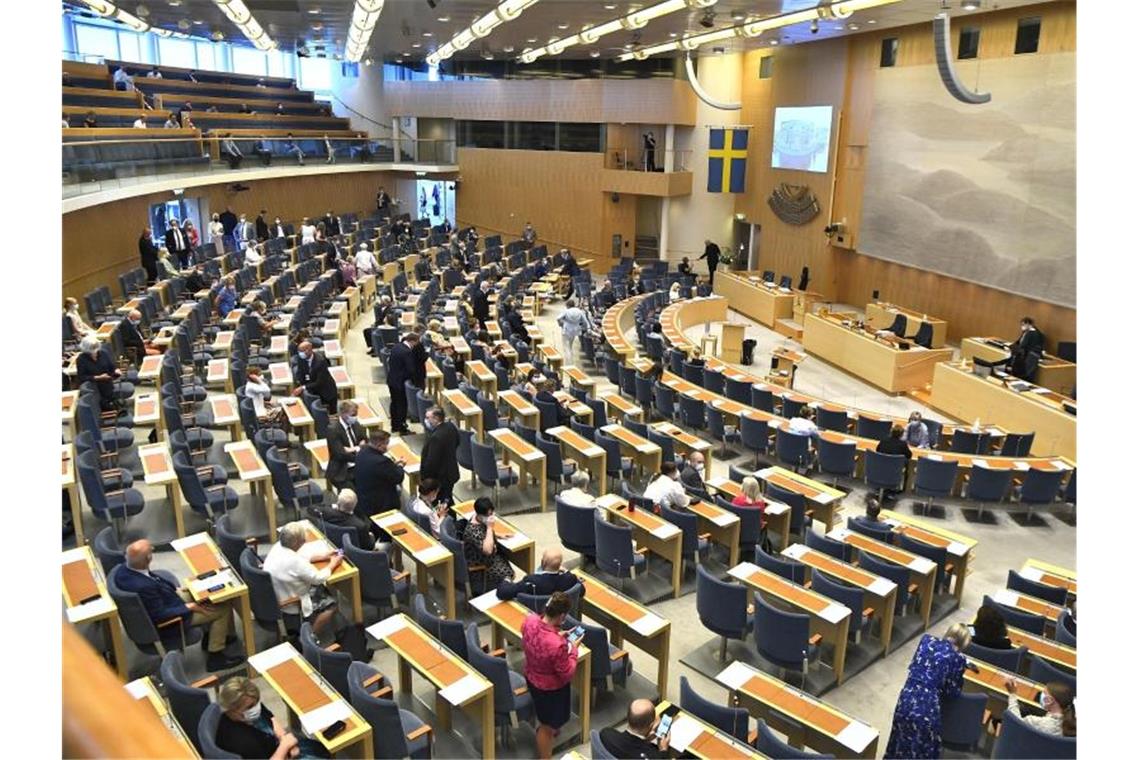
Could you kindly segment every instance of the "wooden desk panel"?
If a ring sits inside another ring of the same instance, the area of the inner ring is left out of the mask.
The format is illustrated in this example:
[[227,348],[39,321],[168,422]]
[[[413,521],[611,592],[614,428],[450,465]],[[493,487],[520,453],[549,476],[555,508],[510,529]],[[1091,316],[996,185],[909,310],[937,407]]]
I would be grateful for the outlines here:
[[672,582],[674,598],[679,598],[681,589],[682,549],[683,534],[680,528],[660,517],[644,510],[629,511],[626,500],[614,494],[605,494],[596,499],[597,505],[606,511],[607,520],[622,522],[632,528],[632,533],[636,541],[672,564]]
[[923,322],[932,325],[932,332],[931,348],[940,348],[945,346],[948,327],[948,323],[944,320],[903,307],[885,302],[872,302],[866,304],[865,311],[866,323],[877,329],[889,329],[893,324],[898,314],[903,314],[907,320],[904,334],[908,336],[914,336]]
[[761,277],[754,273],[718,271],[714,283],[713,290],[715,294],[727,298],[732,309],[772,329],[778,320],[792,318],[795,297],[792,290],[765,286]]
[[676,302],[663,309],[660,316],[664,338],[674,347],[686,352],[699,350],[700,346],[689,339],[685,334],[685,330],[695,325],[704,324],[707,332],[711,322],[724,322],[727,317],[728,300],[721,296],[709,296],[711,297],[695,298]]
[[[1042,386],[1066,395],[1071,395],[1076,383],[1077,365],[1049,354],[1045,353],[1038,366],[1037,382]],[[1008,342],[994,337],[969,337],[962,340],[960,350],[960,359],[972,361],[975,357],[988,361],[1002,361],[1009,358]],[[1004,347],[993,346],[988,341],[1000,342]]]
[[446,616],[455,620],[456,610],[455,603],[454,558],[450,551],[441,543],[422,529],[398,510],[391,510],[371,518],[374,523],[391,535],[395,551],[408,554],[417,565],[417,589],[427,597],[429,576],[434,577],[444,589],[447,607]]

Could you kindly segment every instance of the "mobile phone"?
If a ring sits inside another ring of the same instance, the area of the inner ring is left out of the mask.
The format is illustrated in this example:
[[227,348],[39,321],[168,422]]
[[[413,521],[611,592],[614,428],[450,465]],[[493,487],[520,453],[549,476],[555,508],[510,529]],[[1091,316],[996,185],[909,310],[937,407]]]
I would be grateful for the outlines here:
[[980,673],[980,667],[975,663],[968,660],[966,664],[966,668],[972,672],[976,673]]
[[210,570],[196,576],[196,579],[200,580],[208,578],[216,574],[218,572],[215,570]]
[[575,628],[569,633],[567,638],[571,643],[575,643],[581,639],[584,635],[585,631],[584,627],[579,625]]
[[93,595],[79,601],[77,605],[81,605],[101,599],[101,594],[97,593]]
[[391,535],[396,536],[402,535],[407,532],[407,528],[403,527],[399,527],[401,528],[396,528],[390,531]]
[[218,585],[211,587],[207,589],[207,593],[212,593],[223,590],[226,586],[226,584],[218,584]]
[[325,739],[331,739],[340,734],[346,727],[346,723],[342,720],[338,720],[323,730],[322,733]]
[[656,730],[656,735],[659,740],[664,738],[668,733],[674,718],[680,711],[679,705],[671,705],[663,713]]

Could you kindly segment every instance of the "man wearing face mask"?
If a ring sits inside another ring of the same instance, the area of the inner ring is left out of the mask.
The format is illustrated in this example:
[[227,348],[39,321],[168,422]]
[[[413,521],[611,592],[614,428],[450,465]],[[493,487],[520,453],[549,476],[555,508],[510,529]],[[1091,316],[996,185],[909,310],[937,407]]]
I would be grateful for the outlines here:
[[307,340],[298,345],[298,353],[293,362],[293,376],[295,387],[292,392],[292,396],[300,396],[304,390],[318,397],[327,409],[337,408],[337,391],[335,381],[331,375],[327,359],[322,355],[315,354],[312,343]]
[[404,478],[404,460],[394,459],[387,451],[391,433],[378,429],[374,429],[369,434],[368,445],[361,448],[357,455],[354,476],[354,486],[359,499],[360,511],[369,516],[393,509],[398,509],[401,505],[400,491]]
[[80,384],[89,381],[94,383],[99,393],[102,409],[106,411],[115,408],[115,395],[114,382],[121,374],[108,352],[102,350],[100,340],[93,335],[89,335],[80,342],[80,353],[76,361],[77,378]]
[[286,231],[284,225],[278,216],[274,221],[274,223],[270,231],[273,238],[286,238]]
[[128,313],[127,320],[120,326],[120,330],[124,348],[129,353],[133,351],[136,364],[148,355],[156,355],[160,352],[145,340],[142,334],[141,326],[142,314],[137,310],[133,310]]
[[453,423],[446,419],[443,410],[437,406],[433,406],[427,413],[424,419],[424,426],[428,436],[421,452],[421,477],[435,479],[439,484],[438,500],[442,503],[453,504],[453,489],[459,478],[459,470],[457,462],[457,452],[459,444],[459,431]]
[[217,697],[218,704],[222,711],[214,741],[218,748],[243,758],[269,758],[273,760],[283,760],[287,758],[310,757],[329,758],[329,753],[315,740],[295,737],[288,726],[277,719],[269,708],[260,701],[260,690],[253,681],[243,676],[228,679],[220,688]]
[[364,429],[357,421],[357,405],[351,401],[343,400],[339,402],[338,416],[334,422],[328,426],[326,437],[329,455],[329,460],[326,472],[328,483],[337,490],[344,488],[352,483],[356,457],[366,438]]

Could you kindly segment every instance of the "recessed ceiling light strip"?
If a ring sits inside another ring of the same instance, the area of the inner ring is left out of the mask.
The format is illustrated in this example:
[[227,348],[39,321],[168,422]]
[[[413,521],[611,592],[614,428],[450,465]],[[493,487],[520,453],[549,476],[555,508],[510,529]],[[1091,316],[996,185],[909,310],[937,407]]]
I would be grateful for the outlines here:
[[119,22],[136,32],[140,33],[149,31],[163,37],[189,38],[191,36],[183,33],[152,26],[143,20],[118,7],[114,3],[107,0],[79,0],[82,4],[100,16]]
[[497,7],[480,18],[435,51],[426,57],[426,61],[430,66],[435,66],[467,47],[477,39],[484,39],[496,28],[502,24],[516,19],[528,8],[539,0],[503,0]]
[[370,39],[384,6],[385,0],[356,0],[345,49],[345,60],[352,62],[359,62],[367,50]]
[[276,42],[270,38],[255,18],[243,0],[212,0],[219,8],[239,29],[248,40],[259,50],[266,51],[276,48]]

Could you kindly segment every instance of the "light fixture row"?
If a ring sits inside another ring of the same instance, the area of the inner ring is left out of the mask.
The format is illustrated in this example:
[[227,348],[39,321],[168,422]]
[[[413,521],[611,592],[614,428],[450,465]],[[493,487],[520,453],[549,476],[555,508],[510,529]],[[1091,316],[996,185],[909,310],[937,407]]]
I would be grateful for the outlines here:
[[514,20],[529,7],[535,4],[539,0],[503,0],[497,7],[477,20],[435,51],[426,57],[426,61],[430,66],[435,66],[467,47],[476,40],[485,38],[496,28],[502,24]]
[[523,63],[531,63],[541,57],[548,55],[558,55],[571,46],[581,44],[593,44],[603,36],[622,30],[635,30],[643,28],[652,20],[688,8],[707,8],[715,4],[718,0],[664,0],[653,5],[635,10],[624,16],[590,27],[582,29],[579,33],[556,40],[541,48],[524,50],[518,59]]
[[243,0],[214,0],[215,5],[235,24],[247,39],[259,50],[266,51],[276,48],[276,42],[270,38],[258,22]]
[[772,30],[810,21],[847,19],[855,12],[896,3],[902,0],[836,0],[829,3],[821,3],[815,7],[783,14],[703,33],[687,35],[680,39],[645,47],[618,56],[617,61],[643,60],[653,55],[681,50],[691,51],[707,44],[736,37],[753,38]]
[[136,32],[145,32],[149,31],[163,37],[189,38],[191,36],[183,33],[152,26],[140,18],[120,8],[108,0],[80,0],[84,5],[100,16],[119,22]]
[[345,52],[345,60],[352,62],[359,62],[367,50],[370,39],[384,6],[385,0],[356,0],[348,35]]

